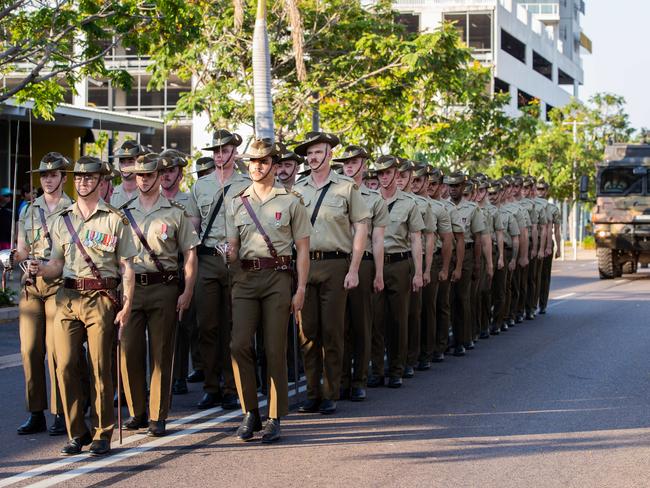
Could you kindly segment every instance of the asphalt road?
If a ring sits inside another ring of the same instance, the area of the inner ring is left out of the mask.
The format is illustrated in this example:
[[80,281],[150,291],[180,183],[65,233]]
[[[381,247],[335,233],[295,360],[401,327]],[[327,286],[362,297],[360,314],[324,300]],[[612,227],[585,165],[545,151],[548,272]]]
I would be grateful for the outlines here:
[[[193,384],[189,395],[175,397],[170,437],[152,440],[141,435],[132,435],[108,457],[94,461],[85,456],[61,459],[57,454],[65,439],[43,435],[19,437],[14,430],[24,418],[22,368],[0,368],[0,486],[223,486],[310,486],[625,487],[650,487],[650,368],[648,357],[650,342],[650,276],[647,270],[612,281],[598,281],[594,261],[556,262],[549,313],[480,344],[464,358],[451,358],[405,382],[401,390],[373,389],[365,403],[340,402],[336,416],[290,414],[282,423],[283,441],[268,448],[257,442],[242,444],[233,436],[240,413],[193,410],[201,389]],[[18,352],[16,324],[0,325],[1,354],[9,355]]]

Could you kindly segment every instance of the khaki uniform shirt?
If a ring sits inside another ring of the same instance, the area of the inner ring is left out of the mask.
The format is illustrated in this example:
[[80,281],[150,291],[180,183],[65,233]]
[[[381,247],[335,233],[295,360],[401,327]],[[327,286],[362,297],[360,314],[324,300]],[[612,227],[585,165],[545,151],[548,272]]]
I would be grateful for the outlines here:
[[386,201],[387,206],[389,209],[390,222],[386,230],[384,240],[384,246],[386,254],[411,251],[410,233],[421,232],[426,228],[421,214],[414,199],[398,189],[392,198]]
[[[197,246],[200,242],[196,232],[184,209],[180,208],[176,202],[172,203],[161,194],[151,210],[145,210],[141,205],[139,198],[134,200],[126,207],[132,215],[150,247],[166,271],[174,271],[178,269],[179,253],[187,251]],[[135,273],[152,273],[159,272],[157,267],[130,224],[131,234],[138,253],[134,260],[133,266]]]
[[436,200],[442,204],[447,211],[448,212],[453,233],[464,233],[464,227],[462,219],[456,207],[453,203],[448,200]]
[[194,200],[189,192],[178,191],[174,197],[170,199],[175,201],[179,203],[184,207],[185,211],[189,217],[200,217],[199,211]]
[[534,203],[531,199],[527,198],[521,198],[518,202],[521,207],[522,207],[528,212],[531,224],[530,226],[539,224],[539,216],[536,208]]
[[520,232],[525,226],[529,231],[532,225],[529,212],[517,201],[513,201],[505,204],[504,207],[512,208],[514,212],[517,219],[518,224],[520,228]]
[[548,222],[556,225],[560,224],[561,218],[561,214],[559,208],[556,204],[547,201],[547,216]]
[[461,219],[463,225],[464,239],[465,243],[469,243],[473,242],[473,235],[476,233],[482,233],[487,231],[487,228],[485,218],[476,203],[465,200],[461,200],[457,206],[451,200],[450,203],[454,205]]
[[312,229],[307,211],[302,203],[299,194],[287,190],[280,185],[275,186],[265,200],[261,201],[251,185],[232,200],[227,208],[227,238],[232,239],[238,239],[240,243],[239,252],[239,259],[272,258],[271,253],[265,241],[245,207],[241,196],[247,196],[250,204],[262,227],[270,239],[276,251],[279,256],[291,256],[294,242],[310,236]]
[[436,244],[436,249],[440,249],[442,246],[442,241],[439,234],[452,233],[452,226],[449,213],[442,202],[428,198],[426,202],[430,205],[435,226],[435,231],[437,235]]
[[[310,240],[310,250],[327,252],[338,251],[351,254],[353,235],[351,223],[364,222],[371,217],[370,213],[357,186],[352,179],[330,171],[328,179],[330,186],[322,202],[315,222]],[[317,188],[313,181],[312,176],[310,175],[295,184],[294,189],[301,194],[310,219],[319,197],[325,186]]]
[[132,199],[138,196],[138,192],[137,187],[133,193],[129,195],[123,188],[123,184],[120,184],[114,188],[113,193],[110,200],[110,204],[115,208],[119,208]]
[[538,215],[538,225],[544,225],[549,222],[547,214],[547,208],[548,202],[544,199],[537,197],[531,200],[534,202]]
[[18,232],[22,237],[27,246],[31,249],[31,253],[36,259],[45,260],[50,258],[51,248],[46,236],[46,230],[44,229],[41,221],[39,209],[43,209],[47,228],[47,232],[49,232],[51,237],[52,228],[56,219],[61,212],[72,204],[72,201],[64,192],[54,210],[51,213],[43,196],[37,197],[33,204],[29,204],[25,206],[20,215],[18,225]]
[[69,233],[62,216],[67,213],[70,217],[71,222],[78,235],[81,242],[103,278],[118,277],[120,260],[134,257],[139,253],[133,241],[128,221],[125,216],[115,209],[109,207],[100,199],[94,212],[85,221],[76,203],[70,206],[55,220],[52,230],[53,245],[50,258],[64,260],[63,278],[95,278]]
[[426,239],[425,234],[434,234],[436,229],[435,221],[432,209],[428,202],[424,197],[411,193],[407,193],[407,195],[414,199],[422,217],[425,227],[422,232],[422,254],[426,255]]
[[502,205],[498,210],[500,216],[504,227],[503,237],[504,239],[504,247],[510,249],[512,248],[513,241],[513,237],[516,237],[520,235],[520,227],[517,219],[515,206]]
[[388,213],[388,209],[386,203],[379,192],[368,188],[364,185],[362,185],[359,190],[365,203],[370,213],[370,222],[368,226],[368,237],[365,251],[372,254],[372,233],[374,228],[379,227],[387,227],[390,222],[390,217]]
[[504,224],[502,220],[501,214],[499,213],[498,208],[489,202],[487,202],[483,210],[494,245],[497,243],[497,231],[504,231]]
[[[201,238],[203,238],[213,209],[222,195],[221,186],[213,172],[200,178],[196,182],[191,191],[194,204],[198,209],[201,220]],[[228,190],[217,215],[213,222],[211,229],[204,243],[208,247],[215,247],[226,240],[225,217],[226,208],[234,196],[249,186],[251,182],[249,178],[239,173],[235,172],[225,184],[224,189],[228,186]]]

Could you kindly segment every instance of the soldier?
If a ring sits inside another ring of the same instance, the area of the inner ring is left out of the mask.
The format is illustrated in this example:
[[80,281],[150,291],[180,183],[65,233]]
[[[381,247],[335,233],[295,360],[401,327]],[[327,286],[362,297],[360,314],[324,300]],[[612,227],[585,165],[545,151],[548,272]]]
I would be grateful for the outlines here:
[[[480,263],[483,240],[489,240],[486,230],[485,219],[475,203],[463,199],[467,181],[466,175],[461,172],[454,172],[444,178],[449,187],[450,201],[455,207],[459,214],[464,227],[464,239],[465,251],[462,263],[462,274],[460,278],[452,283],[450,293],[451,313],[454,338],[454,356],[464,356],[466,348],[473,348],[470,298],[472,281],[478,279],[480,272]],[[485,270],[491,280],[492,275],[491,266],[491,250]]]
[[[434,253],[430,281],[422,288],[422,311],[421,320],[420,351],[418,359],[417,369],[421,371],[428,370],[434,355],[436,340],[436,302],[439,282],[448,280],[452,248],[452,230],[450,216],[442,203],[429,197],[430,176],[433,170],[430,166],[422,164],[415,169],[412,185],[413,193],[423,198],[431,208],[435,232],[434,241]],[[436,170],[435,174],[439,176],[440,172]]]
[[323,132],[308,132],[306,140],[295,147],[294,152],[306,158],[311,173],[295,184],[296,190],[302,195],[314,229],[310,241],[310,270],[307,285],[303,319],[300,328],[300,339],[307,381],[307,400],[299,407],[300,412],[334,413],[339,393],[343,355],[345,307],[348,290],[356,288],[359,282],[359,268],[365,248],[368,230],[366,222],[370,215],[357,186],[353,180],[332,171],[329,165],[332,155],[332,150],[340,141],[335,135]]
[[[248,167],[252,184],[234,197],[227,211],[227,229],[230,259],[240,259],[241,268],[233,276],[233,311],[232,360],[238,394],[245,416],[237,432],[238,438],[244,441],[252,440],[255,432],[263,429],[258,407],[255,366],[255,358],[251,345],[260,322],[268,368],[269,397],[269,414],[262,436],[262,442],[268,443],[280,440],[280,418],[288,414],[288,387],[286,353],[287,347],[286,327],[290,313],[299,314],[304,303],[309,263],[309,237],[311,230],[308,215],[299,195],[275,183],[279,151],[267,140],[255,140],[251,144],[249,153],[242,156],[251,160]],[[292,250],[294,242],[296,248],[297,288],[292,298]]]
[[505,190],[505,181],[492,181],[488,187],[488,197],[492,205],[496,207],[503,226],[502,237],[504,263],[502,267],[497,266],[494,277],[491,297],[493,308],[492,318],[490,328],[490,334],[497,335],[502,331],[508,331],[508,325],[504,323],[505,314],[510,304],[509,297],[511,290],[512,274],[516,267],[519,251],[520,232],[514,209],[503,205]]
[[199,178],[192,189],[192,196],[200,211],[201,223],[201,243],[198,249],[199,263],[199,271],[196,297],[201,357],[204,369],[204,395],[197,407],[201,409],[211,408],[220,402],[223,409],[237,409],[238,404],[230,354],[231,317],[230,274],[226,261],[225,209],[231,198],[250,185],[250,180],[235,171],[235,158],[237,154],[237,148],[242,142],[241,135],[220,129],[215,132],[212,145],[203,150],[212,150],[216,169],[213,173]]
[[[50,384],[50,410],[54,417],[54,422],[47,432],[51,435],[63,435],[66,431],[60,392],[56,377],[54,342],[54,319],[56,311],[56,294],[61,284],[61,279],[46,279],[39,277],[24,282],[25,292],[20,294],[19,311],[19,324],[21,353],[25,378],[26,396],[26,406],[31,415],[18,429],[18,434],[25,435],[46,431],[46,421],[43,411],[48,408],[45,360],[47,355]],[[43,195],[24,207],[19,217],[17,247],[12,257],[17,261],[23,261],[31,257],[46,262],[50,257],[52,245],[50,231],[57,216],[72,203],[62,188],[65,182],[69,161],[59,153],[52,152],[45,155],[40,162],[38,169],[28,173],[39,173]]]
[[[375,165],[379,178],[381,194],[387,205],[390,221],[385,233],[384,242],[384,290],[377,303],[377,312],[373,326],[372,349],[371,355],[372,373],[368,381],[368,387],[384,386],[384,348],[388,356],[388,388],[401,388],[408,352],[408,323],[411,292],[417,292],[423,287],[422,268],[422,232],[425,228],[421,213],[414,198],[399,190],[397,184],[397,175],[400,162],[395,156],[387,155],[379,157]],[[420,257],[411,262],[411,256]]]
[[[196,277],[197,261],[195,248],[199,242],[197,233],[182,205],[161,195],[160,187],[162,170],[174,167],[168,158],[160,158],[156,153],[137,157],[135,165],[125,171],[135,173],[139,196],[124,205],[122,209],[129,222],[138,253],[134,260],[135,284],[134,298],[128,325],[122,331],[122,345],[121,370],[123,375],[126,398],[131,417],[124,424],[125,429],[134,430],[148,426],[147,436],[158,437],[166,434],[165,423],[168,413],[172,372],[172,359],[175,347],[174,334],[177,321],[190,306]],[[149,403],[149,415],[147,415],[147,402],[146,355],[141,354],[148,344],[151,373]],[[184,288],[179,295],[179,253],[183,254],[184,270]]]
[[100,186],[100,197],[104,202],[109,203],[113,194],[114,190],[113,180],[120,176],[120,172],[116,169],[108,162],[103,162],[106,166],[108,172],[102,179]]
[[137,157],[151,152],[133,140],[126,140],[112,157],[118,159],[118,167],[122,180],[121,184],[115,187],[110,201],[111,205],[117,208],[133,198],[137,196],[137,189],[134,174],[123,171],[134,166]]
[[197,178],[200,178],[209,174],[214,173],[215,169],[214,157],[201,157],[196,160],[195,165],[195,173],[197,173]]
[[[459,280],[462,275],[462,266],[465,252],[464,229],[461,218],[454,204],[445,199],[440,198],[444,191],[448,193],[448,186],[443,183],[444,174],[439,170],[432,169],[429,176],[429,186],[427,190],[432,201],[440,204],[449,216],[452,232],[451,248],[448,267],[455,252],[456,260],[453,271],[445,280],[441,279],[443,273],[440,273],[435,305],[435,331],[434,346],[432,362],[444,362],[444,354],[448,347],[449,337],[449,332],[451,325],[450,294],[451,283]],[[435,255],[435,266],[443,271],[444,255]]]
[[379,188],[379,182],[375,168],[368,168],[363,176],[363,182],[366,187],[371,190],[377,191]]
[[[396,178],[397,187],[401,191],[414,198],[422,217],[425,227],[422,231],[423,240],[421,261],[423,261],[423,286],[429,285],[431,281],[431,270],[435,245],[435,222],[433,212],[431,207],[426,199],[415,194],[412,189],[412,183],[414,171],[419,168],[410,160],[401,160]],[[417,364],[420,351],[422,304],[422,288],[416,292],[412,290],[409,305],[408,348],[407,359],[403,378],[414,378],[414,369]],[[411,260],[418,259],[414,255]]]
[[287,190],[291,190],[295,184],[296,178],[300,164],[304,163],[304,159],[284,146],[279,144],[280,153],[279,156],[279,160],[277,164],[277,179]]
[[550,287],[551,273],[554,251],[553,236],[557,247],[555,251],[555,258],[558,259],[561,255],[560,251],[561,233],[561,216],[560,211],[556,204],[548,201],[549,184],[540,178],[536,187],[538,198],[543,199],[547,201],[547,213],[548,225],[545,255],[540,273],[539,291],[538,295],[539,311],[540,314],[545,314],[547,306]]
[[[492,262],[497,264],[494,271],[495,275],[503,269],[505,264],[504,245],[504,226],[502,218],[497,207],[491,203],[490,199],[486,198],[491,187],[497,189],[485,176],[479,182],[477,190],[476,201],[480,208],[483,212],[491,239]],[[478,326],[481,339],[487,339],[490,335],[490,325],[492,318],[492,284],[487,278],[487,273],[482,272],[479,290],[480,301]]]
[[387,206],[379,193],[362,185],[362,172],[369,155],[363,147],[355,145],[346,146],[343,156],[333,160],[342,163],[345,175],[354,180],[371,215],[368,224],[368,236],[365,251],[359,269],[359,286],[348,292],[347,310],[345,325],[345,348],[342,379],[342,398],[348,398],[352,401],[365,401],[370,357],[374,295],[383,291],[384,231],[389,222]]
[[536,191],[536,186],[537,182],[536,178],[532,176],[528,178],[529,182],[529,186],[524,188],[527,197],[533,201],[539,214],[539,238],[538,251],[534,261],[533,273],[529,282],[529,292],[526,307],[528,315],[535,317],[537,310],[539,299],[539,289],[541,281],[541,272],[544,259],[551,250],[547,248],[549,234],[552,234],[552,224],[549,220],[548,215],[548,203],[546,199],[538,198]]
[[[96,456],[106,455],[110,450],[110,441],[114,427],[112,363],[112,347],[115,335],[114,323],[122,328],[128,321],[132,304],[134,279],[132,262],[137,253],[125,216],[99,198],[100,181],[107,169],[98,158],[84,156],[77,161],[73,170],[75,187],[80,200],[66,208],[55,221],[51,230],[53,244],[48,264],[31,261],[29,272],[47,279],[53,279],[63,276],[63,285],[57,292],[57,309],[54,334],[57,376],[61,394],[69,440],[61,452],[62,456],[79,454],[84,446],[90,444],[90,454]],[[91,399],[92,433],[85,422],[82,386],[84,372],[78,367],[84,341],[88,343],[89,364],[92,378]],[[122,275],[122,304],[120,309],[116,291]]]
[[[520,288],[522,295],[519,299],[519,315],[527,320],[533,320],[534,316],[532,312],[532,304],[534,292],[533,286],[535,281],[534,277],[535,267],[538,257],[540,238],[541,236],[545,241],[545,230],[546,216],[541,213],[530,196],[534,189],[534,183],[530,177],[522,178],[522,185],[516,197],[521,205],[528,211],[531,221],[529,265],[522,269],[521,283]],[[544,236],[540,235],[544,230]]]
[[[161,194],[169,200],[173,200],[181,204],[196,231],[200,233],[200,220],[199,213],[189,192],[180,192],[180,185],[183,179],[183,169],[187,166],[188,162],[183,154],[173,149],[161,152],[160,158],[165,161],[160,172],[160,186]],[[174,380],[172,390],[174,394],[188,394],[186,379],[188,375],[188,368],[190,349],[192,347],[194,359],[200,355],[198,351],[198,328],[196,322],[196,312],[194,299],[192,299],[189,309],[183,313],[182,319],[178,323],[176,349],[173,376]],[[178,263],[180,287],[184,287],[183,262],[181,254]],[[212,163],[214,167],[214,160],[208,158]]]

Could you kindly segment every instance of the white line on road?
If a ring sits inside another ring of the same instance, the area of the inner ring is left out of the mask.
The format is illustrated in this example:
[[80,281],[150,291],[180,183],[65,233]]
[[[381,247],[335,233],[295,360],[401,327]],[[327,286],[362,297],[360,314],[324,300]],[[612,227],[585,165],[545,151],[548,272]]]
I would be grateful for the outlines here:
[[[120,451],[113,455],[103,458],[67,472],[56,475],[29,485],[33,487],[47,487],[111,465],[123,459],[127,459],[191,434],[210,428],[242,415],[242,411],[238,410],[223,414],[215,418],[182,430],[170,430],[167,436],[124,451]],[[4,487],[36,477],[64,467],[77,462],[87,460],[91,461],[95,459],[86,452],[82,454],[59,460],[33,468],[0,481],[0,487]],[[200,412],[169,422],[167,427],[183,425],[211,414],[223,411],[221,407],[211,409]],[[122,446],[147,438],[146,434],[135,434],[124,439]],[[111,444],[112,449],[120,448],[120,444],[116,441]],[[295,396],[295,390],[290,385],[290,397]],[[263,400],[258,403],[260,407],[265,406],[267,401]],[[299,392],[305,391],[306,387],[301,385]]]
[[572,296],[575,296],[576,294],[575,292],[571,292],[554,298],[552,299],[556,301],[559,300],[563,300]]
[[0,370],[3,369],[14,367],[22,365],[22,358],[21,353],[9,354],[11,355],[0,356]]

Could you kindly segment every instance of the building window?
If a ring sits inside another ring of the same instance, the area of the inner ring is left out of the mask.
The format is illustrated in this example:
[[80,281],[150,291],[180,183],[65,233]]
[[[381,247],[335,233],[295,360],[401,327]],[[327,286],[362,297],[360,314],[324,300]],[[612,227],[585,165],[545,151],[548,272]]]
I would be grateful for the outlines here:
[[522,108],[527,106],[533,103],[536,99],[536,97],[534,97],[526,92],[521,90],[518,90],[518,108]]
[[533,69],[540,74],[552,81],[552,75],[553,67],[552,63],[542,56],[535,51],[533,51]]
[[551,120],[551,113],[555,108],[555,107],[547,103],[546,106],[546,120],[549,121]]
[[183,81],[177,77],[171,75],[167,81],[167,108],[172,109],[176,106],[179,100],[182,93],[186,93],[191,91],[191,86],[190,81]]
[[512,56],[516,59],[525,64],[526,62],[526,48],[525,44],[517,39],[506,31],[501,28],[501,49],[506,52]]
[[562,70],[558,68],[558,84],[563,85],[574,85],[574,78],[569,75]]
[[510,84],[500,79],[495,77],[494,80],[494,89],[495,93],[504,93],[509,94],[510,92]]
[[492,13],[472,13],[466,12],[464,13],[447,13],[443,14],[443,20],[452,23],[458,32],[462,41],[475,52],[490,52],[492,48]]
[[416,14],[406,13],[400,13],[395,16],[396,22],[405,26],[407,32],[414,34],[420,33],[420,16]]

